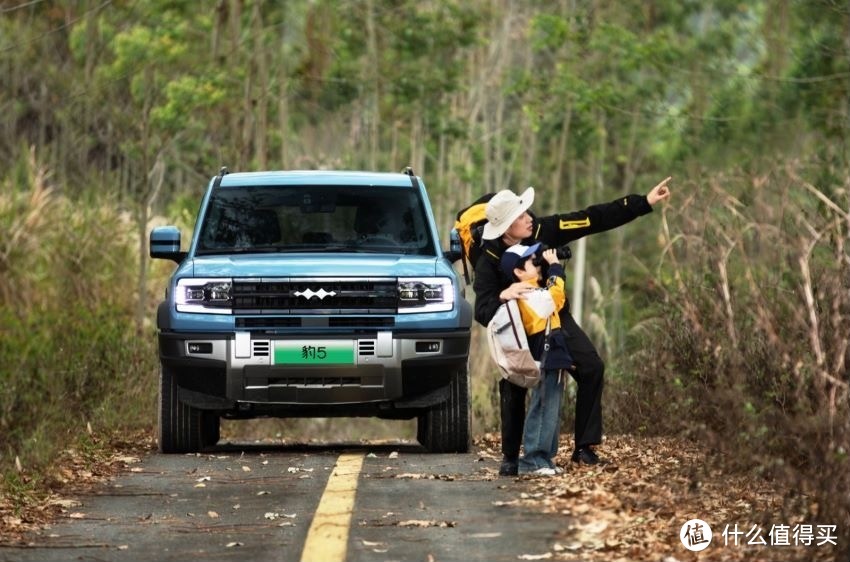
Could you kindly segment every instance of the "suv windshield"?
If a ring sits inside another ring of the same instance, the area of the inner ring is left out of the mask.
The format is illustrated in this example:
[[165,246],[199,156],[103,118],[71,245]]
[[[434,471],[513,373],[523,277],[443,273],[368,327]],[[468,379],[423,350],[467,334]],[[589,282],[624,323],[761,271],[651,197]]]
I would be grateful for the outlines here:
[[213,192],[200,234],[196,254],[271,252],[382,252],[421,255],[435,255],[435,249],[421,200],[413,187],[339,186],[311,186],[261,186],[220,187]]

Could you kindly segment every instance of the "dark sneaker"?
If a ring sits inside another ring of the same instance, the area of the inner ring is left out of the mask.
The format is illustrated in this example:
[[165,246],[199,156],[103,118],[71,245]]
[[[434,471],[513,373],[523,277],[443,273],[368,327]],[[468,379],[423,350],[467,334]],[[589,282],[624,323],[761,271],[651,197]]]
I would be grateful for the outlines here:
[[513,459],[503,458],[499,471],[499,476],[514,476],[518,475],[518,459]]
[[586,446],[577,448],[572,455],[572,461],[580,464],[593,465],[600,464],[600,459],[590,446]]

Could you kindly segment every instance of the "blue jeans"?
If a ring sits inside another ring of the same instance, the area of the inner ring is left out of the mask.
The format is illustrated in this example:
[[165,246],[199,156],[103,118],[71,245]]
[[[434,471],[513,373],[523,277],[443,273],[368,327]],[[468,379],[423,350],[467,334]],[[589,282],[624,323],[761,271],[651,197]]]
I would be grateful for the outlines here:
[[553,459],[557,453],[560,430],[560,414],[565,382],[559,370],[547,370],[542,373],[541,382],[531,390],[531,396],[526,418],[523,439],[524,454],[519,458],[518,469],[519,474],[530,473],[541,468],[555,468]]

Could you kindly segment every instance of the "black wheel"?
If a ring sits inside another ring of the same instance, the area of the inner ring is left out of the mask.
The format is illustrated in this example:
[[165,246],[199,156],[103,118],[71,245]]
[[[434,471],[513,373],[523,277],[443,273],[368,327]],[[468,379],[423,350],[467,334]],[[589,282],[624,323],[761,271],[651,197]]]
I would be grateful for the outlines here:
[[163,453],[177,453],[198,452],[202,446],[202,417],[203,411],[184,404],[178,400],[178,389],[174,370],[162,365],[160,379],[159,416],[158,431],[159,451]]
[[202,435],[201,441],[203,446],[211,446],[216,444],[220,438],[220,418],[218,413],[209,411],[202,411],[201,427]]
[[417,440],[431,453],[465,453],[469,451],[470,443],[470,414],[469,381],[468,367],[464,365],[453,372],[449,388],[449,396],[446,401],[433,407],[418,417],[417,432]]

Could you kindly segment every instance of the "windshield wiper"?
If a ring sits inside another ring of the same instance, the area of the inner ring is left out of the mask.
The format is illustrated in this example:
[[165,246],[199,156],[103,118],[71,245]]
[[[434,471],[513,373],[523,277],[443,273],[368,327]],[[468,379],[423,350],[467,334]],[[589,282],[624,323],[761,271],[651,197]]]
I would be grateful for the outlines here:
[[283,251],[287,253],[328,253],[346,251],[351,251],[351,246],[339,244],[330,244],[332,245],[289,248]]
[[269,245],[245,247],[240,247],[216,249],[199,249],[195,255],[214,255],[235,254],[258,253],[321,253],[344,252],[357,252],[362,251],[349,245],[333,244],[334,245],[306,247],[300,246],[296,247],[283,245]]
[[218,255],[235,254],[258,253],[273,253],[282,251],[280,247],[264,246],[260,246],[258,247],[238,247],[215,249],[199,249],[196,253],[196,255]]

